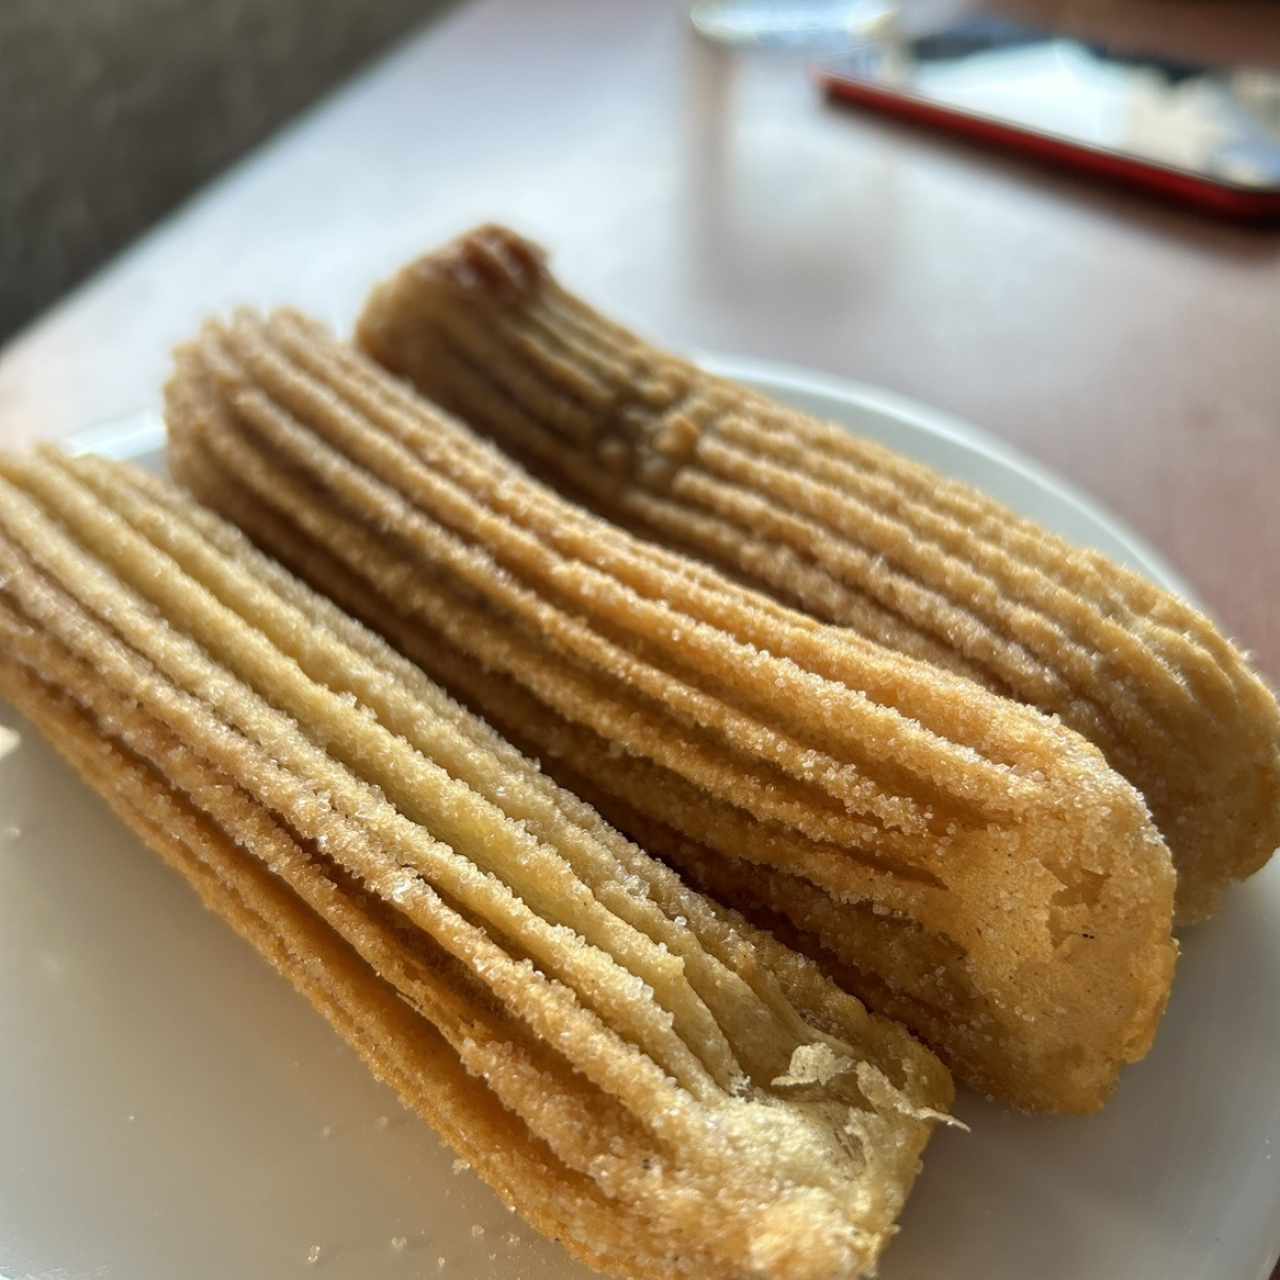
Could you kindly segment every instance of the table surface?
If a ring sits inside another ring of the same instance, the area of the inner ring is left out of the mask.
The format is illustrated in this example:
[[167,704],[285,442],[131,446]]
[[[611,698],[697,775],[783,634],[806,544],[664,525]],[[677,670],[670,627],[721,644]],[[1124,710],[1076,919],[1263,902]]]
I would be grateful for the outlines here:
[[60,436],[157,404],[172,347],[207,313],[241,302],[298,304],[348,329],[370,284],[409,257],[480,220],[500,219],[548,244],[562,278],[594,301],[665,344],[777,359],[890,387],[969,419],[1056,469],[1103,501],[1161,549],[1272,679],[1280,677],[1280,523],[1273,490],[1280,479],[1280,233],[1233,227],[823,103],[797,62],[760,53],[746,58],[698,43],[687,30],[681,5],[606,0],[479,1],[425,29],[231,170],[0,351],[0,442],[7,446]]

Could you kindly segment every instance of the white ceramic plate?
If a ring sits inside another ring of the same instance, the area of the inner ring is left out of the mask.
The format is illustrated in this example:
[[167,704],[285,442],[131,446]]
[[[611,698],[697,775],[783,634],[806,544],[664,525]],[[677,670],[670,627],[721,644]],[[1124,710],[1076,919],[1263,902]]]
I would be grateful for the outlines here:
[[[6,708],[0,714],[22,737],[0,763],[0,1275],[15,1277],[223,1278],[306,1274],[324,1280],[388,1275],[575,1280],[588,1274],[518,1221],[371,1077],[317,1016],[108,815],[105,809]],[[1152,1055],[1126,1075],[1110,1107],[1092,1118],[1026,1119],[965,1095],[957,1107],[972,1133],[939,1132],[881,1275],[888,1280],[1264,1280],[1280,1247],[1280,1094],[1280,863],[1234,892],[1220,918],[1186,935],[1177,988]],[[1186,588],[1153,550],[1071,488],[972,429],[883,392],[754,363],[707,359],[714,368],[980,485],[1015,508],[1186,593]],[[160,424],[144,418],[90,432],[79,445],[163,466]]]

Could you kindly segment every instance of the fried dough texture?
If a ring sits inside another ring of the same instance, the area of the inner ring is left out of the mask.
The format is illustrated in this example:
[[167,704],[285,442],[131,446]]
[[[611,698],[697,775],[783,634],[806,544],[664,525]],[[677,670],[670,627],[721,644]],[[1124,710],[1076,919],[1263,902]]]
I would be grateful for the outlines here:
[[1098,553],[1078,548],[968,486],[842,428],[788,409],[651,346],[597,313],[554,281],[537,247],[500,227],[486,227],[407,267],[373,294],[359,324],[359,341],[367,351],[575,500],[651,539],[709,561],[777,599],[900,651],[938,664],[1053,715],[1091,740],[1143,794],[1176,862],[1178,921],[1192,923],[1214,913],[1227,886],[1259,870],[1280,843],[1280,717],[1274,696],[1239,652],[1200,611]]
[[900,1026],[873,1016],[800,957],[685,886],[364,628],[251,547],[244,537],[172,486],[119,464],[49,453],[0,461],[0,687],[141,838],[192,883],[207,904],[251,942],[511,1206],[586,1262],[616,1277],[704,1277],[815,1280],[872,1274],[915,1176],[929,1132],[952,1097],[947,1070]]
[[1052,719],[957,676],[791,611],[711,570],[634,537],[565,501],[353,349],[294,312],[263,319],[249,312],[211,325],[179,354],[166,401],[171,463],[181,481],[271,552],[379,631],[660,856],[698,877],[728,904],[785,917],[799,946],[838,958],[851,989],[918,1031],[962,1077],[988,1093],[1029,1109],[1090,1111],[1103,1103],[1121,1067],[1147,1052],[1166,1001],[1174,963],[1172,863],[1139,795],[1084,738]]

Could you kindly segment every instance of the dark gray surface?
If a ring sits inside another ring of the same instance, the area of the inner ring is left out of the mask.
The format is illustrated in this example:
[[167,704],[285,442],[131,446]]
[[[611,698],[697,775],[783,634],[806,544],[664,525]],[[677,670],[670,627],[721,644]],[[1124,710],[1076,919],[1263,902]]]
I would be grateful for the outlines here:
[[0,339],[12,332],[196,188],[399,35],[447,7],[445,0],[46,0],[0,0]]

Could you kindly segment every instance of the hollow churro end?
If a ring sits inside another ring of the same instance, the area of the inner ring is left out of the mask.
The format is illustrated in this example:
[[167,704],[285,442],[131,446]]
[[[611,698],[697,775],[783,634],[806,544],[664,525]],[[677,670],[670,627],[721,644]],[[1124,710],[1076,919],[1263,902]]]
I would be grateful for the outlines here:
[[831,423],[820,422],[711,375],[628,332],[564,289],[545,266],[519,290],[445,290],[428,254],[373,293],[359,322],[358,339],[366,351],[565,494],[614,522],[726,570],[753,588],[889,647],[961,674],[1061,719],[1095,744],[1144,796],[1178,866],[1177,917],[1184,924],[1212,915],[1228,886],[1256,872],[1280,845],[1280,708],[1246,657],[1201,611],[1097,553],[1077,548],[973,489]]
[[[615,1276],[792,1279],[866,1275],[891,1235],[935,1121],[952,1099],[948,1072],[926,1048],[825,980],[814,965],[692,891],[363,626],[256,550],[241,533],[167,483],[122,465],[49,451],[0,463],[0,687],[140,835],[305,993],[367,1060],[515,1208],[586,1261]],[[166,393],[170,414],[200,433],[266,408],[259,386],[228,349],[255,321],[245,316],[206,329],[194,351],[224,353],[210,361],[187,350]],[[795,1087],[789,1067],[817,1053],[848,1066]],[[194,439],[173,453],[179,471],[195,466]]]
[[939,1017],[956,1019],[962,1055],[952,1065],[974,1084],[1027,1110],[1095,1111],[1107,1101],[1124,1066],[1141,1060],[1150,1049],[1170,993],[1178,947],[1171,934],[1176,877],[1169,853],[1136,790],[1107,766],[1099,750],[1072,733],[1058,742],[1057,784],[1038,817],[1013,827],[990,827],[953,836],[944,856],[965,868],[943,879],[954,894],[989,904],[990,913],[957,912],[934,926],[962,950],[961,969],[982,977],[969,988],[990,993],[976,1008],[970,999],[942,1007]]
[[[171,383],[167,413],[178,477],[263,546],[360,616],[625,830],[720,897],[835,965],[850,988],[917,1031],[970,1083],[1029,1110],[1091,1110],[1103,1102],[1121,1067],[1144,1049],[1166,998],[1173,960],[1170,858],[1136,792],[1071,728],[961,677],[806,617],[568,503],[358,352],[298,316],[244,317],[200,340],[198,360]],[[578,431],[594,391],[557,400],[558,431]]]

